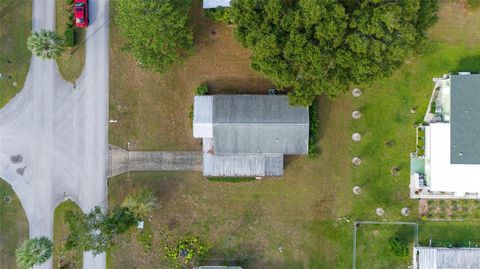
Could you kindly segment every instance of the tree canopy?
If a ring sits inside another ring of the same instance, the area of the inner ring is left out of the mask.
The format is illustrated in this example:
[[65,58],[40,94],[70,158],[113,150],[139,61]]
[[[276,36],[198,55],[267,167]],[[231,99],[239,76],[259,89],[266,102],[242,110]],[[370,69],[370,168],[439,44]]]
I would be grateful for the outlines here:
[[437,0],[299,0],[295,1],[275,0],[231,0],[231,15],[237,26],[235,33],[238,40],[246,47],[252,49],[252,68],[263,73],[269,77],[280,87],[293,89],[289,96],[292,103],[300,105],[310,105],[313,99],[322,93],[332,96],[347,89],[350,84],[362,84],[390,74],[405,61],[425,38],[425,30],[436,20]]
[[54,59],[61,55],[65,51],[64,44],[64,40],[59,36],[57,32],[44,29],[42,29],[38,32],[31,31],[33,32],[27,41],[27,46],[30,51],[35,55],[43,59]]
[[158,202],[156,198],[152,192],[148,191],[144,191],[138,194],[132,195],[127,197],[122,204],[122,207],[128,208],[138,219],[142,219],[147,217],[152,213],[154,209],[158,207]]
[[76,213],[72,211],[66,211],[65,219],[68,224],[70,232],[66,240],[65,246],[67,250],[79,249],[85,251],[91,251],[95,255],[99,254],[105,251],[114,244],[114,241],[118,235],[125,233],[129,229],[137,224],[138,219],[135,216],[135,214],[125,207],[116,207],[107,212],[102,212],[101,207],[94,207],[96,208],[87,214],[80,212]]
[[41,264],[47,261],[52,255],[53,243],[49,238],[45,237],[38,237],[31,239],[27,240],[15,251],[17,263],[20,267],[25,268],[31,268],[35,265]]
[[123,37],[126,51],[130,52],[144,69],[163,73],[168,71],[174,64],[180,61],[181,57],[189,51],[193,49],[193,35],[187,24],[187,16],[188,8],[174,5],[168,0],[115,0],[116,16],[116,21],[120,29],[120,32]]

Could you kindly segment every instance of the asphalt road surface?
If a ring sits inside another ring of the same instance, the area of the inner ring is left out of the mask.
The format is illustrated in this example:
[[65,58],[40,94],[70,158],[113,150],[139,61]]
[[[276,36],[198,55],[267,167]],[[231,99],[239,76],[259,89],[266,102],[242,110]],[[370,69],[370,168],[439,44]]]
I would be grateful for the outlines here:
[[[90,0],[90,23],[86,35],[86,53],[85,66],[81,76],[75,84],[64,81],[59,74],[55,61],[32,57],[24,89],[0,111],[0,177],[6,180],[13,188],[19,197],[28,219],[30,237],[43,236],[53,237],[53,210],[58,204],[67,199],[74,200],[86,213],[96,206],[107,207],[107,194],[106,183],[108,167],[108,68],[109,64],[108,31],[108,0]],[[55,29],[55,0],[33,0],[33,30],[48,29]],[[105,269],[105,254],[95,256],[85,252],[83,264],[85,269]],[[34,268],[52,269],[51,259],[46,263]]]

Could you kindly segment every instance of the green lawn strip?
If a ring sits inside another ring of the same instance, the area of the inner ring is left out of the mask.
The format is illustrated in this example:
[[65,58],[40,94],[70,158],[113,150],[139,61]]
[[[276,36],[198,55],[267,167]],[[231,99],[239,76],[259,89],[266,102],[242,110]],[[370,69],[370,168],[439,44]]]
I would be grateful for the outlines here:
[[422,222],[419,226],[419,245],[424,246],[429,246],[431,241],[431,245],[435,247],[480,247],[480,233],[478,232],[480,228],[480,222]]
[[[22,207],[18,198],[12,189],[11,186],[1,179],[0,180],[0,268],[16,268],[15,257],[15,250],[21,245],[24,240],[28,239],[28,222]],[[5,202],[5,197],[10,197],[11,199],[10,203]]]
[[[85,29],[80,29],[74,26],[73,29],[75,33],[76,46],[69,48],[67,46],[65,51],[57,60],[58,67],[61,74],[64,79],[70,81],[74,81],[80,76],[84,66],[85,58]],[[60,36],[65,37],[64,33],[67,29],[67,25],[69,13],[73,6],[69,4],[68,5],[66,0],[56,0],[56,29]]]
[[0,3],[0,42],[1,46],[0,61],[0,108],[2,107],[22,89],[28,71],[31,54],[26,45],[27,39],[31,32],[32,0],[2,0]]
[[[414,240],[415,227],[411,225],[378,224],[377,224],[361,224],[357,229],[356,267],[357,269],[394,268],[407,268],[410,263],[411,265],[411,256]],[[397,237],[408,243],[409,255],[405,256],[396,256],[390,247],[389,242],[393,237]]]
[[[54,268],[82,268],[82,260],[83,254],[80,250],[80,252],[64,253],[62,256],[62,244],[68,235],[69,231],[68,225],[64,219],[65,213],[68,211],[81,212],[81,209],[75,203],[70,200],[66,200],[68,201],[63,202],[56,207],[54,214],[54,225],[53,238],[54,242],[53,263]],[[78,258],[78,262],[72,262],[74,256]],[[61,267],[61,265],[66,265],[65,267]]]

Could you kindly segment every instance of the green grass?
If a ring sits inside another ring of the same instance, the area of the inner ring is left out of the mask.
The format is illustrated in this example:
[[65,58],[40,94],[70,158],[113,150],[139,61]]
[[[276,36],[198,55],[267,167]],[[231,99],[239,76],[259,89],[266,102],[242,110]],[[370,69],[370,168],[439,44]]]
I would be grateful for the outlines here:
[[[17,268],[15,261],[15,250],[21,245],[24,240],[28,239],[28,223],[26,217],[19,200],[12,189],[9,184],[8,184],[0,178],[0,268]],[[7,196],[13,198],[10,204],[5,203],[3,199]]]
[[[352,148],[353,155],[359,156],[362,160],[362,165],[354,169],[353,178],[355,184],[363,187],[364,193],[357,198],[353,212],[355,216],[360,218],[381,219],[374,214],[375,207],[382,207],[386,209],[388,220],[401,219],[399,212],[401,208],[407,206],[416,211],[416,201],[408,199],[409,171],[409,152],[415,151],[415,132],[414,123],[423,116],[433,87],[432,78],[440,76],[451,71],[466,70],[475,71],[480,69],[480,64],[478,60],[480,56],[480,50],[461,46],[455,46],[439,43],[435,43],[427,46],[424,54],[403,67],[391,77],[377,82],[365,88],[361,98],[355,99],[353,108],[360,110],[363,114],[362,119],[354,122],[351,132],[359,132],[362,136],[362,142],[355,144]],[[396,177],[392,176],[390,170],[395,166],[400,168],[400,175]],[[418,107],[417,114],[410,114],[411,107]],[[389,146],[384,144],[388,140],[394,141],[394,146]]]
[[[62,76],[65,80],[73,82],[80,76],[84,66],[85,58],[85,29],[81,29],[73,27],[75,34],[76,41],[76,45],[71,48],[67,48],[65,52],[57,59],[57,64],[60,72]],[[67,28],[66,24],[68,20],[68,16],[70,9],[74,8],[67,4],[66,0],[56,0],[56,22],[57,26],[56,29],[58,33],[62,36],[64,36],[64,33]]]
[[468,0],[468,2],[470,6],[471,7],[475,9],[479,7],[480,7],[480,0]]
[[[0,74],[2,74],[2,78],[0,78],[0,108],[2,107],[22,89],[28,71],[31,54],[26,45],[27,38],[30,34],[31,28],[32,0],[2,0],[0,3],[0,42],[1,46],[0,53]],[[16,82],[16,86],[12,85]]]
[[419,227],[419,244],[423,246],[429,246],[431,238],[432,246],[439,247],[480,247],[480,234],[478,232],[480,228],[480,223],[476,222],[422,222]]
[[[73,269],[82,268],[82,252],[62,252],[62,245],[69,233],[69,229],[67,224],[64,219],[66,211],[81,212],[81,209],[75,203],[70,200],[68,200],[58,205],[55,209],[54,216],[54,225],[53,238],[54,242],[53,263],[54,268],[58,268]],[[76,260],[75,259],[79,260],[76,262],[71,262]]]
[[400,257],[395,255],[392,251],[389,245],[389,240],[394,237],[398,237],[407,242],[411,246],[409,254],[411,254],[411,250],[414,241],[415,227],[411,225],[363,225],[358,226],[357,233],[357,256],[356,269],[362,269],[389,268],[394,269],[407,268],[411,263],[411,256]]

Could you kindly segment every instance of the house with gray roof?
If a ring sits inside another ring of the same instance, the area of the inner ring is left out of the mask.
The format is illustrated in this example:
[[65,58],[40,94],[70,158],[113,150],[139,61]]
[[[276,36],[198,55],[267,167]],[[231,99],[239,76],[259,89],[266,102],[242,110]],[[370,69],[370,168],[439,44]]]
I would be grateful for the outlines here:
[[238,176],[242,177],[265,176],[283,176],[284,155],[306,155],[308,151],[309,129],[309,117],[308,108],[291,106],[288,102],[287,96],[283,95],[210,95],[208,96],[195,96],[194,101],[193,130],[193,137],[203,139],[203,175],[208,176]]
[[480,199],[480,74],[471,74],[467,72],[456,74],[447,74],[440,78],[434,79],[435,85],[424,119],[424,124],[417,128],[416,152],[411,154],[411,167],[410,194],[411,198],[440,199],[451,198]]
[[480,248],[455,248],[433,247],[415,247],[413,255],[413,268],[416,269],[476,269],[480,268]]

